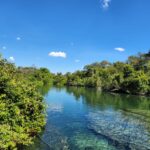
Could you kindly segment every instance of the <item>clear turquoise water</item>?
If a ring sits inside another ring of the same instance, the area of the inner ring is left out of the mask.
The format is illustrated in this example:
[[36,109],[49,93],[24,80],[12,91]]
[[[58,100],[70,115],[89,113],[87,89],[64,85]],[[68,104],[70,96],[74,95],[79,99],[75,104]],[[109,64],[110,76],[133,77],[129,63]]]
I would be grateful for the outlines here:
[[123,94],[116,94],[104,93],[99,91],[95,89],[90,89],[70,87],[71,88],[51,88],[45,96],[46,102],[48,106],[47,111],[47,122],[46,126],[44,130],[35,141],[35,144],[29,147],[28,149],[35,150],[100,150],[146,150],[150,149],[150,98],[146,97],[135,96],[131,96]]

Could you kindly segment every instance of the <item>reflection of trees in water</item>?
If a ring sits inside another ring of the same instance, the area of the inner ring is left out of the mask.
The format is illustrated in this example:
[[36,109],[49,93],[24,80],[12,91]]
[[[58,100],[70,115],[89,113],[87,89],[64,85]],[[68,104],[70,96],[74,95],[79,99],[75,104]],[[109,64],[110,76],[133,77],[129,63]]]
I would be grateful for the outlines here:
[[[116,138],[121,141],[121,137],[122,139],[123,143],[127,144],[128,145],[129,144],[124,142],[127,140],[134,145],[134,140],[137,139],[136,144],[137,144],[138,139],[140,144],[150,141],[150,137],[149,133],[146,133],[146,132],[150,131],[150,99],[149,97],[121,94],[107,93],[98,91],[95,89],[78,88],[72,87],[70,87],[65,90],[71,94],[71,93],[75,96],[77,100],[81,97],[82,97],[83,102],[93,107],[99,107],[101,111],[102,109],[104,112],[103,117],[100,113],[96,115],[95,119],[100,118],[97,120],[92,119],[91,123],[91,128],[95,130],[95,131],[110,137]],[[105,113],[108,114],[104,111],[108,109],[111,107],[114,113],[115,111],[116,115],[110,122],[106,119],[113,117],[111,116],[106,117]],[[121,113],[121,117],[117,116],[117,112]],[[144,135],[148,134],[148,138]],[[136,127],[137,128],[132,128],[132,127]],[[102,129],[101,131],[99,130]]]
[[98,107],[99,106],[102,110],[102,108],[104,109],[110,107],[111,107],[114,109],[135,109],[146,110],[150,110],[150,98],[142,96],[138,96],[122,94],[110,93],[101,92],[95,89],[89,88],[67,87],[69,88],[66,88],[67,93],[72,94],[75,96],[75,97],[77,101],[80,97],[82,97],[85,103],[89,105]]
[[45,85],[39,89],[40,93],[44,96],[46,96],[46,93],[47,95],[49,91],[52,87],[52,85],[48,83],[48,84]]

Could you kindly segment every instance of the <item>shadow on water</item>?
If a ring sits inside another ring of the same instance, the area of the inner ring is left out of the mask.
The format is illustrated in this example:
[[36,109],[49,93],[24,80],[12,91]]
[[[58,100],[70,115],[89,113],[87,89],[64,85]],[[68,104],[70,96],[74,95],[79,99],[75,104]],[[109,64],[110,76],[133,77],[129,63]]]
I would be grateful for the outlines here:
[[52,88],[52,84],[50,83],[48,83],[39,89],[40,93],[44,96],[46,96],[51,89]]
[[35,140],[35,144],[30,147],[31,150],[48,150],[46,149],[55,150],[109,150],[146,150],[150,149],[150,97],[128,95],[122,94],[107,93],[94,89],[71,87],[64,87],[58,88],[54,87],[49,90],[48,88],[42,90],[45,91],[49,91],[48,95],[43,92],[46,97],[46,103],[48,104],[47,113],[47,123],[45,129],[41,135]]
[[104,109],[110,107],[111,107],[114,109],[136,109],[150,110],[150,97],[142,96],[129,95],[125,94],[109,93],[102,92],[98,90],[90,88],[86,88],[80,87],[82,88],[72,87],[68,87],[67,89],[66,87],[66,92],[70,94],[73,94],[76,100],[79,100],[82,96],[84,103],[93,107],[101,107],[99,108]]

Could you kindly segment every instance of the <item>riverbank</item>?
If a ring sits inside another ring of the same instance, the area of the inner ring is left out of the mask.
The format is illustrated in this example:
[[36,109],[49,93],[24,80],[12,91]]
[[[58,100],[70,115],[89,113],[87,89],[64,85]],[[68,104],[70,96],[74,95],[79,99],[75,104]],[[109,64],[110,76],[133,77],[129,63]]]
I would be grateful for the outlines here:
[[54,76],[54,85],[63,86],[61,85],[72,86],[89,87],[100,88],[104,91],[110,91],[124,93],[138,95],[150,95],[150,52],[146,53],[144,53],[133,56],[128,57],[127,61],[123,62],[117,62],[111,63],[107,61],[98,62],[88,65],[87,65],[81,70],[75,71],[77,72],[63,74],[59,73]]

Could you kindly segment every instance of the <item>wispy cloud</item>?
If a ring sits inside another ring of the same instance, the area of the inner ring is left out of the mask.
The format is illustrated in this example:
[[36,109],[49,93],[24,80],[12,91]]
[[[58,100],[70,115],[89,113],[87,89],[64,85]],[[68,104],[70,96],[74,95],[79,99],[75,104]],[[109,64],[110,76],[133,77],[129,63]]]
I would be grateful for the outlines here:
[[2,50],[6,50],[7,49],[6,46],[2,46]]
[[12,56],[11,57],[10,55],[9,60],[13,62],[15,61],[15,58]]
[[51,51],[48,55],[52,57],[59,57],[66,58],[67,56],[68,55],[64,52],[58,51],[59,52],[54,51],[52,53]]
[[17,37],[16,40],[19,41],[21,40],[21,37]]
[[101,0],[101,4],[104,9],[108,9],[110,5],[111,1],[112,0]]
[[76,59],[75,62],[78,63],[81,61],[78,59]]
[[125,48],[118,47],[113,49],[117,50],[115,51],[124,52],[125,50]]

